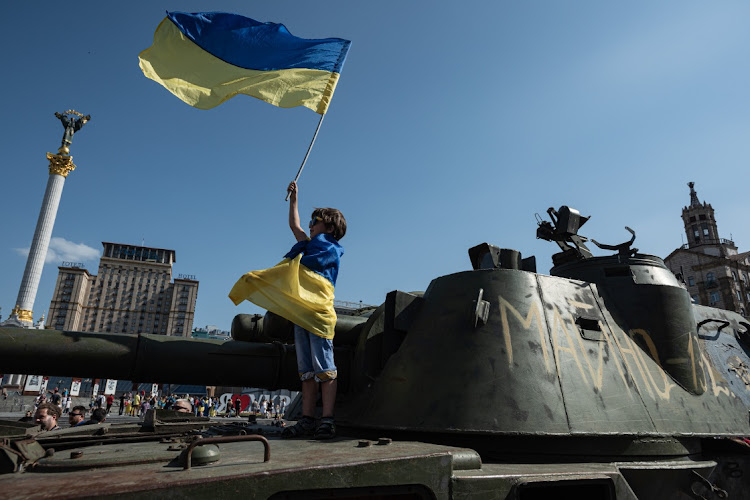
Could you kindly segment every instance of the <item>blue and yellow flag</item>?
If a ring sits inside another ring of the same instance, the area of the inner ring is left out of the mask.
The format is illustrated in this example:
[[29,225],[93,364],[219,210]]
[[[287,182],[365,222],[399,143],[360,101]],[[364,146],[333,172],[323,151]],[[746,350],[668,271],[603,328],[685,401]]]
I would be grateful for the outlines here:
[[283,108],[305,106],[322,115],[327,111],[351,42],[340,38],[306,39],[293,36],[283,24],[263,23],[236,14],[213,12],[192,14],[172,12],[161,23],[155,32],[153,45],[139,54],[140,66],[145,76],[159,83],[187,104],[202,109],[210,109],[239,94],[246,94]]
[[229,294],[229,298],[237,305],[246,300],[283,317],[314,334],[324,338],[333,339],[336,320],[336,314],[334,308],[334,288],[337,277],[340,259],[344,252],[343,247],[329,234],[319,234],[315,238],[297,243],[278,265],[268,269],[246,273],[235,284]]

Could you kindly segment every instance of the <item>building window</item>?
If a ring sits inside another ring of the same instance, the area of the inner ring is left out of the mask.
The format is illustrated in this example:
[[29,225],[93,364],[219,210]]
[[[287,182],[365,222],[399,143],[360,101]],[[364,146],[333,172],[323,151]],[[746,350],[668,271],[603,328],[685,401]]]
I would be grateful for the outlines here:
[[696,294],[691,296],[693,303],[698,304],[700,303],[699,298],[700,297]]
[[710,292],[710,305],[713,305],[719,302],[720,298],[719,292],[717,291],[714,291]]
[[706,274],[706,281],[705,285],[708,287],[713,286],[717,285],[716,284],[715,276],[713,272],[710,272]]
[[741,303],[742,301],[742,296],[740,291],[738,291],[740,290],[736,291],[737,297],[739,302]]
[[694,286],[695,284],[694,276],[688,276],[688,285],[690,286]]

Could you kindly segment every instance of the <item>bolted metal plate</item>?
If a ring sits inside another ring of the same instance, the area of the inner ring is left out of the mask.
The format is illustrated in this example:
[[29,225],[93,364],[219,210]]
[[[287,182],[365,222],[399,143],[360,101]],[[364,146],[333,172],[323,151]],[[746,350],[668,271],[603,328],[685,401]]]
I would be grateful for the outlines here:
[[101,468],[118,467],[159,462],[166,464],[178,457],[179,451],[169,451],[169,444],[150,442],[144,442],[89,447],[71,450],[70,452],[60,453],[40,459],[34,467],[34,472],[56,472],[95,469]]

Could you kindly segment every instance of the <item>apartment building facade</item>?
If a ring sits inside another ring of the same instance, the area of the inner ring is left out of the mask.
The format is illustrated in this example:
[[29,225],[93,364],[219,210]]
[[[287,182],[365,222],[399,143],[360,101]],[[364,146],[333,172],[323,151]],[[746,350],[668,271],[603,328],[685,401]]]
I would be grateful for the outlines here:
[[173,280],[172,268],[176,260],[175,250],[107,242],[102,242],[103,250],[97,274],[93,275],[81,265],[65,262],[59,269],[57,280],[47,319],[47,327],[52,329],[90,332],[147,333],[189,337],[192,331],[199,283],[191,276],[180,276]]

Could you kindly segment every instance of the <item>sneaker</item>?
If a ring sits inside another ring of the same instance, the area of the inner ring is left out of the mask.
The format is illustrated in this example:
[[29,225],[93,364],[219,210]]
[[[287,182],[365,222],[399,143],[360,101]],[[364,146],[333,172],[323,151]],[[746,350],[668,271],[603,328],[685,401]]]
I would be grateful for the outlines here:
[[295,425],[284,429],[281,434],[281,438],[296,438],[312,436],[315,432],[315,420],[311,417],[307,416],[303,416]]
[[336,433],[335,420],[331,417],[325,417],[321,419],[320,423],[315,431],[314,438],[318,440],[322,440],[331,439],[335,437]]

